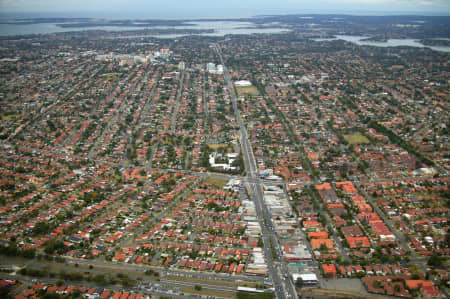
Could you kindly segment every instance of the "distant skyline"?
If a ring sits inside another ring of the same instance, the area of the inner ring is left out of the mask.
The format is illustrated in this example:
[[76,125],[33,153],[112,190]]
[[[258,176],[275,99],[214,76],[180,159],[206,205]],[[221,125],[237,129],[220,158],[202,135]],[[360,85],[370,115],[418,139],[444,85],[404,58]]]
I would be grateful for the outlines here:
[[317,0],[313,1],[307,0],[237,0],[215,1],[213,5],[207,0],[191,0],[187,1],[173,0],[126,0],[6,0],[0,0],[0,14],[21,17],[26,16],[59,17],[90,17],[113,18],[164,18],[168,19],[175,18],[222,18],[245,17],[267,14],[308,14],[312,13],[381,14],[391,14],[450,15],[450,0]]

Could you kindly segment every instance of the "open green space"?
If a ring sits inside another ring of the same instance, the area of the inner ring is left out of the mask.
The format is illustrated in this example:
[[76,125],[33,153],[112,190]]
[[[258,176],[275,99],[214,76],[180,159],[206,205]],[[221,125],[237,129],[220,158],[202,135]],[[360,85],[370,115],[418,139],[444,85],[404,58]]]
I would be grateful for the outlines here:
[[237,288],[237,284],[236,283],[231,281],[217,280],[212,280],[204,279],[189,277],[168,276],[167,276],[164,278],[170,280],[183,281],[187,281],[200,284],[214,284],[228,286],[236,286]]
[[204,289],[198,290],[193,287],[183,287],[182,290],[183,293],[193,294],[197,294],[205,296],[210,296],[222,298],[224,297],[229,298],[236,298],[235,294],[228,292],[219,291],[207,290]]
[[106,74],[102,74],[101,77],[111,78],[112,77],[117,77],[121,75],[121,73],[104,73]]
[[214,150],[218,150],[217,149],[222,147],[226,147],[229,145],[225,144],[207,144],[208,146],[209,147]]
[[359,132],[356,132],[356,133],[345,135],[344,134],[344,138],[349,144],[353,145],[364,144],[368,144],[370,143],[369,139]]
[[248,287],[254,287],[261,288],[261,284],[255,283],[257,282],[237,281],[239,282],[220,280],[213,280],[188,277],[168,276],[164,278],[170,280],[187,281],[200,284],[213,284],[226,286],[233,287],[243,286]]
[[20,118],[22,116],[19,114],[9,114],[11,115],[6,115],[2,116],[2,120],[7,121],[12,120],[16,120]]
[[212,185],[217,187],[221,189],[222,188],[226,185],[228,181],[223,179],[211,177],[210,177],[206,179],[206,183],[212,184]]
[[236,86],[236,89],[239,96],[258,96],[259,94],[258,89],[254,86]]

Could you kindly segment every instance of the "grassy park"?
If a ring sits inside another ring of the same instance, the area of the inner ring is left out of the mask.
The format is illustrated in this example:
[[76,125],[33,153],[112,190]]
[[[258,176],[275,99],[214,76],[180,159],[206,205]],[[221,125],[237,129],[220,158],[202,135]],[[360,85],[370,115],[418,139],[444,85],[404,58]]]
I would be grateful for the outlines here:
[[356,133],[345,135],[344,134],[344,138],[349,144],[353,145],[364,144],[368,144],[370,143],[369,139],[359,132],[356,132]]

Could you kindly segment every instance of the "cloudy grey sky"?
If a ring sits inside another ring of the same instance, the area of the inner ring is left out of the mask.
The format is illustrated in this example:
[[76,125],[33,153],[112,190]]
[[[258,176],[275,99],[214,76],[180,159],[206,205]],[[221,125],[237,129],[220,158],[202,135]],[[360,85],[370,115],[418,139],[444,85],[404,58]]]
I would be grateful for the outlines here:
[[0,0],[0,12],[17,14],[32,13],[46,15],[106,17],[106,16],[117,17],[179,18],[186,17],[239,17],[263,14],[308,13],[317,13],[321,12],[328,13],[366,13],[375,14],[379,13],[420,14],[433,14],[450,15],[450,0]]

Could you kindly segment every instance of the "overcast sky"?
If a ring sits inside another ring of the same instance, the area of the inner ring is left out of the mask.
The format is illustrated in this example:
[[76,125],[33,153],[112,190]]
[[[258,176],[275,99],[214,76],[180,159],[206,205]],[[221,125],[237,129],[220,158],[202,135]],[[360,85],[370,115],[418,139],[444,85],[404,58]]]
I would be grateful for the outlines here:
[[0,0],[0,12],[17,14],[28,13],[42,14],[42,16],[51,15],[71,16],[110,17],[172,18],[195,17],[239,17],[263,14],[312,13],[348,13],[352,12],[362,14],[366,13],[371,14],[384,13],[393,14],[397,13],[402,14],[431,14],[450,15],[450,0]]

